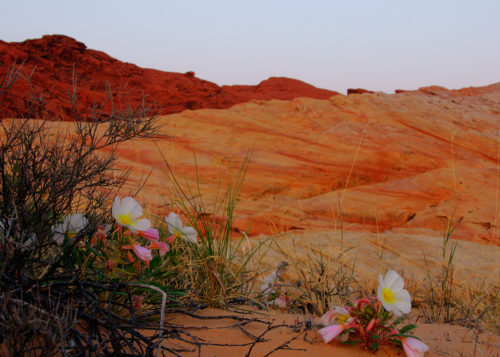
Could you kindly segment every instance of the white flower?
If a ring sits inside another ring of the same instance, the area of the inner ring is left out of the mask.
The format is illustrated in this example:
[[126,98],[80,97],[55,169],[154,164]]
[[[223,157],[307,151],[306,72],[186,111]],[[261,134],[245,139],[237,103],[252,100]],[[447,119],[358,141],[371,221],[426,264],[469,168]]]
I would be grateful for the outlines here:
[[192,227],[187,227],[183,226],[182,222],[179,216],[172,211],[165,219],[169,230],[171,234],[177,237],[193,243],[197,243],[197,234],[196,230]]
[[136,200],[131,197],[125,197],[121,199],[117,196],[114,200],[112,207],[112,214],[116,221],[119,225],[127,227],[132,233],[137,233],[141,231],[145,231],[151,228],[151,224],[149,220],[145,218],[139,219],[143,214],[142,209],[140,205]]
[[392,311],[396,316],[400,316],[403,314],[408,314],[411,309],[411,298],[407,290],[404,289],[404,280],[393,270],[387,272],[383,279],[382,274],[379,275],[379,285],[377,293],[379,299],[387,311]]
[[71,214],[66,216],[64,222],[60,224],[55,225],[51,227],[53,232],[55,233],[53,238],[59,246],[64,242],[64,237],[66,233],[69,237],[73,237],[88,225],[88,220],[80,213],[75,214]]

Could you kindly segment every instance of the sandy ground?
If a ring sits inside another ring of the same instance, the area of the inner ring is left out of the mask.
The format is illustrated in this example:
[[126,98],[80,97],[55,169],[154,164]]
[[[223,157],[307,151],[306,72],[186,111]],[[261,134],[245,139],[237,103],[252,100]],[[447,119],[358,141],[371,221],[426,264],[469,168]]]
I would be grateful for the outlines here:
[[[166,326],[171,332],[164,344],[183,356],[218,356],[335,356],[343,357],[362,356],[405,356],[403,349],[391,348],[380,350],[374,354],[363,350],[358,346],[347,346],[336,343],[324,344],[319,337],[316,328],[304,329],[305,322],[311,321],[311,317],[274,312],[264,312],[253,310],[249,313],[238,313],[234,311],[225,311],[214,309],[205,309],[195,312],[196,318],[180,313],[171,313],[166,315]],[[467,329],[461,326],[442,324],[425,324],[417,321],[418,327],[415,334],[423,340],[430,348],[426,356],[500,356],[500,336],[487,332]],[[201,344],[201,351],[194,345],[179,340],[176,336],[188,341],[194,341],[195,337]],[[236,321],[236,317],[260,320],[252,322],[245,320]],[[262,342],[254,343],[258,337]]]

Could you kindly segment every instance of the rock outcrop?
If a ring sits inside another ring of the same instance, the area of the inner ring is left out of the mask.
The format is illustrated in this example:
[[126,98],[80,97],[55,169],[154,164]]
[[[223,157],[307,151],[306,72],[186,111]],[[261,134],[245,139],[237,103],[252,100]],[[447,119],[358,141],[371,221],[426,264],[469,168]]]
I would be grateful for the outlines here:
[[73,91],[73,79],[76,79],[77,93],[76,109],[85,117],[89,117],[91,105],[104,103],[104,114],[109,113],[111,109],[109,94],[113,95],[115,105],[141,105],[144,93],[147,103],[154,103],[159,106],[161,114],[177,113],[187,109],[214,108],[225,108],[254,99],[292,99],[296,97],[307,97],[325,99],[339,93],[327,90],[319,89],[300,81],[287,78],[270,78],[255,86],[221,86],[195,77],[195,72],[175,73],[142,68],[130,63],[125,63],[111,57],[104,52],[88,49],[86,45],[72,38],[61,35],[47,35],[40,39],[29,40],[18,43],[8,43],[0,40],[0,75],[8,74],[14,63],[21,66],[20,73],[26,78],[31,77],[32,91],[25,80],[19,79],[7,93],[0,98],[0,117],[35,117],[74,120],[73,108],[68,98]]
[[[326,100],[300,98],[289,101],[256,101],[237,105],[229,109],[187,111],[162,117],[162,139],[155,140],[155,144],[141,140],[137,147],[120,146],[124,167],[133,166],[131,192],[143,173],[154,169],[153,177],[144,191],[145,200],[160,208],[163,201],[158,198],[158,186],[168,198],[168,188],[161,185],[164,179],[159,148],[177,175],[194,185],[195,177],[193,151],[197,154],[198,170],[204,195],[210,202],[222,179],[228,176],[228,168],[235,170],[250,149],[251,160],[238,209],[237,229],[252,235],[339,228],[341,214],[344,230],[441,236],[448,220],[461,221],[454,233],[455,238],[500,246],[498,225],[500,210],[499,172],[500,89],[497,85],[465,91],[421,90],[390,95],[381,93],[345,96],[339,95]],[[136,152],[140,152],[140,166],[136,161]]]
[[364,89],[362,88],[348,88],[347,93],[348,95],[353,94],[361,94],[370,93],[374,93],[373,91]]

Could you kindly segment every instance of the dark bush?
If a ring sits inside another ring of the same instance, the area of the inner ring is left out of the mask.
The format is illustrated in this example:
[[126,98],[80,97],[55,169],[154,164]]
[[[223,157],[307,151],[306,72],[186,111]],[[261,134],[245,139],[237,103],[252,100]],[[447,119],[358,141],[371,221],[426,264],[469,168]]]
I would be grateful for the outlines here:
[[[32,354],[29,346],[37,344],[34,355],[66,354],[65,349],[68,343],[74,344],[85,339],[75,337],[78,329],[72,328],[76,320],[84,318],[84,308],[99,300],[98,296],[85,289],[86,284],[74,285],[79,272],[64,270],[61,264],[64,256],[69,254],[73,247],[61,247],[56,245],[51,227],[65,215],[78,211],[86,215],[90,224],[73,239],[73,246],[88,238],[109,207],[107,203],[126,178],[124,174],[117,175],[113,168],[117,159],[115,151],[118,144],[135,138],[150,137],[157,131],[157,106],[143,104],[139,107],[129,107],[120,103],[120,97],[113,96],[109,87],[107,101],[82,110],[78,101],[75,77],[72,91],[67,94],[73,109],[74,123],[59,123],[43,115],[44,98],[33,91],[25,97],[35,115],[46,120],[33,120],[27,118],[0,121],[0,308],[0,351],[2,341],[12,355]],[[30,85],[30,75],[22,75],[22,65],[15,65],[0,79],[0,96],[4,95],[16,80],[26,80]]]

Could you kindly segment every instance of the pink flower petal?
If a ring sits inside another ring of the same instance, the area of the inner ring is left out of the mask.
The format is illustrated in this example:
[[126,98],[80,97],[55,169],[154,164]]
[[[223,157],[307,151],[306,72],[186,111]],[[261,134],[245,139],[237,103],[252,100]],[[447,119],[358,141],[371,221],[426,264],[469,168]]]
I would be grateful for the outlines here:
[[170,248],[168,244],[164,242],[155,242],[148,247],[150,249],[158,249],[160,254],[160,256],[162,256],[167,252],[168,252]]
[[405,338],[401,338],[401,339],[404,351],[408,357],[423,357],[426,351],[427,352],[429,350],[428,346],[424,344],[424,343],[417,339],[409,337]]
[[344,325],[340,324],[335,324],[328,326],[319,330],[320,335],[326,344],[327,343],[328,343],[337,337],[343,332],[345,328]]
[[155,242],[159,240],[159,233],[157,229],[153,228],[149,228],[148,230],[142,231],[139,232],[139,236],[143,237],[151,241]]
[[133,246],[133,250],[136,255],[141,259],[148,262],[152,260],[152,257],[150,249],[143,247],[137,244],[136,244]]

